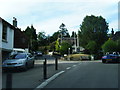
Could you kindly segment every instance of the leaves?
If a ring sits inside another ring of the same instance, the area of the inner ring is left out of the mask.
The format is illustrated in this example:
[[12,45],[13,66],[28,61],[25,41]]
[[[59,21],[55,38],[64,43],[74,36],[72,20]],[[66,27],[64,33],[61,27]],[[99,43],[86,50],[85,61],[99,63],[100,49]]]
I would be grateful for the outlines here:
[[29,48],[30,52],[35,51],[36,51],[38,47],[37,38],[36,30],[33,26],[32,24],[30,28],[29,26],[24,30],[26,31],[23,31],[27,36],[29,40]]
[[60,48],[60,52],[63,56],[63,54],[68,54],[68,51],[70,47],[71,49],[71,45],[67,42],[63,41],[61,44]]
[[115,52],[117,49],[117,43],[114,41],[110,39],[106,41],[102,46],[103,51],[106,52]]
[[86,16],[83,21],[82,24],[81,26],[80,24],[80,29],[81,31],[79,33],[80,41],[80,45],[81,45],[86,48],[87,47],[90,45],[91,46],[89,42],[94,41],[97,45],[98,48],[97,49],[98,52],[101,48],[101,45],[108,39],[107,35],[108,29],[108,25],[104,18],[101,16],[96,16],[92,15],[90,16]]

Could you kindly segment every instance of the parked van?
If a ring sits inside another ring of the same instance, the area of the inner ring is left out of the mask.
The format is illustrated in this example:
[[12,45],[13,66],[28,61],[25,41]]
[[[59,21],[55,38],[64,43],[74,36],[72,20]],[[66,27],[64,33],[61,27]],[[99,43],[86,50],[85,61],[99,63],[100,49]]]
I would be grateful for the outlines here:
[[27,52],[23,49],[18,48],[14,48],[12,52],[9,54],[11,55],[19,53],[23,53]]

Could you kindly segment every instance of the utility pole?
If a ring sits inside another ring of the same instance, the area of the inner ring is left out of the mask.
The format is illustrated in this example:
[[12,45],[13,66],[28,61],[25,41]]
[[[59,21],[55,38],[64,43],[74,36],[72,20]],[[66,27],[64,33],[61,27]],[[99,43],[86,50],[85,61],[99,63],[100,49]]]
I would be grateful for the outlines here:
[[75,52],[77,51],[76,48],[77,50],[76,45],[76,39],[75,35],[76,33],[74,31],[74,38],[75,48]]

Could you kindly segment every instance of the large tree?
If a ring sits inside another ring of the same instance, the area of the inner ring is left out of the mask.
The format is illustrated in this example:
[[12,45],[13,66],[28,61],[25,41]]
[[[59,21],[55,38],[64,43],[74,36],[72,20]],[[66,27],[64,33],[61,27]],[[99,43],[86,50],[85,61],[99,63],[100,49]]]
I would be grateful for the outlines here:
[[97,45],[96,51],[99,51],[101,49],[101,45],[108,39],[107,35],[108,31],[108,24],[105,19],[101,16],[96,16],[92,15],[90,16],[86,16],[83,21],[81,25],[80,26],[80,30],[79,34],[80,40],[80,45],[81,45],[85,48],[86,48],[90,41],[94,41]]
[[52,36],[50,38],[50,43],[55,42],[58,38],[58,37],[60,34],[60,32],[58,31],[56,32],[54,32]]
[[31,27],[27,26],[28,27],[24,30],[26,31],[22,31],[25,33],[29,39],[29,48],[30,52],[37,50],[38,46],[37,41],[37,37],[36,30],[33,26],[32,24]]
[[46,38],[45,32],[39,32],[37,38],[38,36],[38,45],[41,46],[46,46],[46,45],[48,41],[47,36]]
[[60,30],[59,31],[63,38],[64,37],[70,37],[70,36],[65,24],[63,23],[59,26]]

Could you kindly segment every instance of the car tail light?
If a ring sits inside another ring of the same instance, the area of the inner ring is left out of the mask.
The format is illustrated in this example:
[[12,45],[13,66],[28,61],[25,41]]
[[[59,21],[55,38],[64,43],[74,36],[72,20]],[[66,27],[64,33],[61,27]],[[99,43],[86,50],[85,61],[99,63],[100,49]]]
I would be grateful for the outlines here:
[[107,57],[105,56],[102,57],[103,59]]

